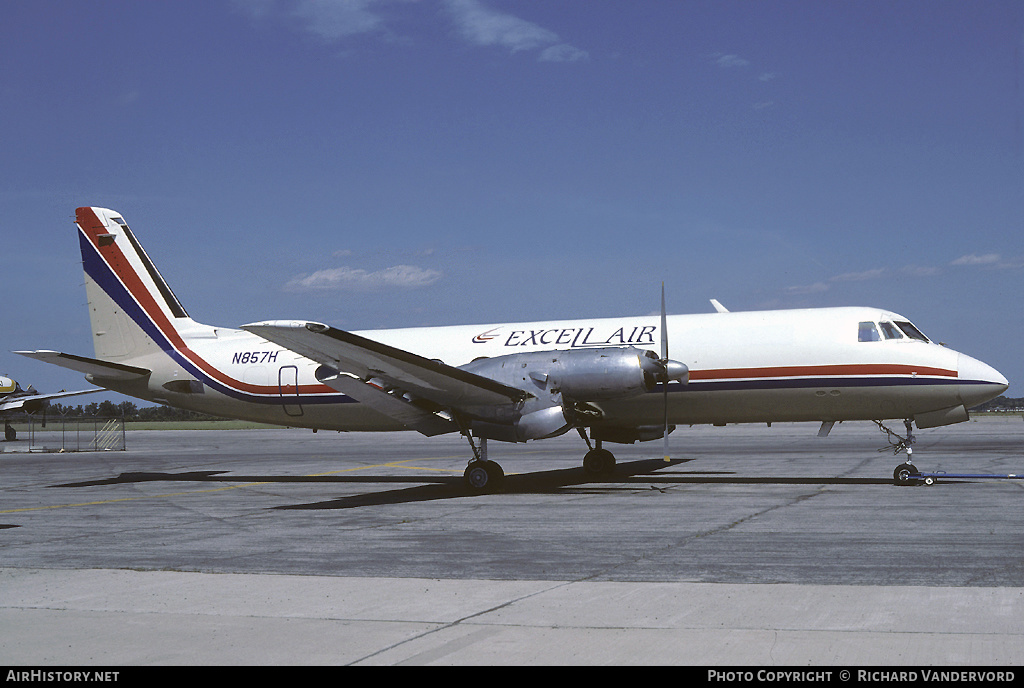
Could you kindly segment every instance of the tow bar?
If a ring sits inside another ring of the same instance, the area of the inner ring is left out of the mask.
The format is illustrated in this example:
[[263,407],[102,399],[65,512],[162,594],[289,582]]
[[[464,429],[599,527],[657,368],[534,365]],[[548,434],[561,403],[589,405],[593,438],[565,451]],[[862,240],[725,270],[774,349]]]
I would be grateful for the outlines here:
[[937,479],[974,479],[997,480],[1024,480],[1024,475],[1012,474],[968,474],[950,473],[940,471],[936,472],[911,474],[910,478],[911,484],[923,483],[926,485],[933,485]]

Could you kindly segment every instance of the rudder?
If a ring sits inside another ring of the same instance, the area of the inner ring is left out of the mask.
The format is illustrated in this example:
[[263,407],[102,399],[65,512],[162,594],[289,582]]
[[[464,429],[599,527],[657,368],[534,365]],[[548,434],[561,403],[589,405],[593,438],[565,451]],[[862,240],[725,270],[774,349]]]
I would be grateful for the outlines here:
[[158,351],[169,351],[179,334],[179,330],[193,323],[120,214],[108,209],[95,207],[83,207],[76,210],[76,222],[78,226],[95,352],[98,359],[122,362]]

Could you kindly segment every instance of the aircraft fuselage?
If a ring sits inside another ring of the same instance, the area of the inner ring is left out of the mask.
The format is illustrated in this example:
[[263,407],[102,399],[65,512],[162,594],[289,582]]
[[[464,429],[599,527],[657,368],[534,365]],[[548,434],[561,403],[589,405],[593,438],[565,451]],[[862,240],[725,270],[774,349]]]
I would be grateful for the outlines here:
[[[993,389],[1006,383],[1000,374],[980,361],[938,344],[904,335],[886,340],[879,323],[908,322],[902,316],[875,308],[829,308],[797,310],[718,313],[668,316],[667,322],[673,357],[689,366],[689,382],[669,384],[669,422],[676,425],[798,421],[830,421],[905,418],[975,405],[991,397]],[[136,357],[132,362],[154,370],[147,380],[119,382],[90,377],[92,381],[133,396],[223,416],[322,429],[347,430],[398,430],[402,426],[319,382],[314,374],[319,364],[248,332],[193,324],[187,347],[177,346],[166,336],[162,350],[148,356],[166,358],[162,365]],[[459,367],[478,359],[535,351],[618,346],[657,350],[661,326],[656,316],[365,331],[356,334]],[[661,415],[662,393],[660,388],[637,397],[597,402],[607,422],[623,425],[642,424]],[[859,341],[864,322],[876,327],[877,339]]]

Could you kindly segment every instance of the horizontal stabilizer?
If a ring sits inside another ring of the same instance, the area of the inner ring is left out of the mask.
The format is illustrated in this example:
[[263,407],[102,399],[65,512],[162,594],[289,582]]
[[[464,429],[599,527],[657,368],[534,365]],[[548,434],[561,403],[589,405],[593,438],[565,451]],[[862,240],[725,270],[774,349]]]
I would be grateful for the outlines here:
[[458,409],[516,403],[530,396],[527,392],[479,375],[344,331],[323,324],[303,321],[268,321],[241,326],[246,330],[297,353],[339,371],[347,372],[363,380],[378,379],[418,397],[446,407]]
[[96,378],[112,380],[130,380],[144,377],[151,373],[149,369],[53,351],[41,350],[39,351],[15,351],[14,353],[77,371]]
[[25,396],[9,397],[0,403],[0,411],[15,411],[23,409],[26,403],[47,401],[54,399],[90,393],[104,390],[98,388],[85,390],[75,391],[63,391],[47,394],[32,394]]

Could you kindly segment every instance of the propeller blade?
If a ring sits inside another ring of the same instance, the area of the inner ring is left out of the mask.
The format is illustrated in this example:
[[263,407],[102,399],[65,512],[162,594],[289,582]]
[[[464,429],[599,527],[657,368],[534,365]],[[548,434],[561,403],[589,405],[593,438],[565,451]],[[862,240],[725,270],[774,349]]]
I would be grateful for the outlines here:
[[662,281],[661,290],[661,357],[664,363],[668,361],[668,344],[667,321],[666,303],[665,294],[665,285]]
[[667,315],[664,280],[661,286],[661,349],[662,363],[665,369],[665,375],[662,383],[663,387],[664,436],[664,461],[670,462],[669,449],[669,422],[668,399],[669,370],[667,320]]
[[663,397],[664,419],[664,462],[670,462],[669,447],[669,429],[668,406],[668,383],[667,381],[663,383],[664,391]]

